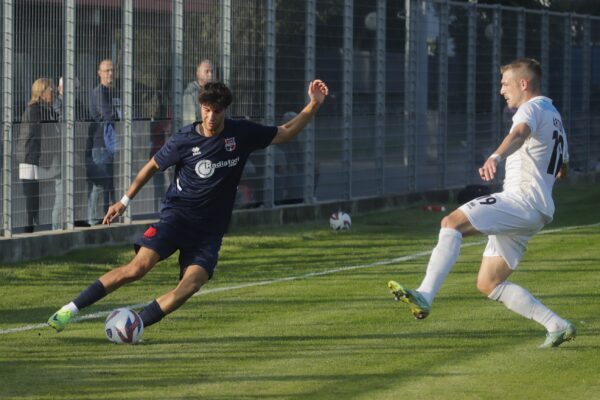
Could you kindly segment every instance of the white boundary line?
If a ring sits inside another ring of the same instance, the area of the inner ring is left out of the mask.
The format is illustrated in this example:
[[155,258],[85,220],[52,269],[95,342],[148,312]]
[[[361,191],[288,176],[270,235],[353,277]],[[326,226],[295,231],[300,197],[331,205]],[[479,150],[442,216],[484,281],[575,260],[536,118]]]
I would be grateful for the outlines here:
[[[430,255],[433,250],[429,250],[387,260],[378,261],[373,263],[349,266],[337,268],[295,276],[281,278],[270,280],[254,282],[243,284],[202,290],[193,295],[193,297],[203,295],[252,287],[262,286],[291,281],[306,279],[314,277],[327,275],[359,269],[363,269],[404,262]],[[0,330],[0,335],[20,332],[44,328],[49,326],[45,323]],[[595,224],[576,226],[545,230],[538,234],[547,234],[561,232],[583,228],[594,227],[600,226],[600,222]],[[80,316],[73,319],[73,322],[101,318],[106,316],[113,310],[109,310]],[[487,243],[487,239],[480,241],[461,244],[461,248],[470,247]],[[142,303],[138,304],[123,307],[136,308],[142,307],[150,303]]]

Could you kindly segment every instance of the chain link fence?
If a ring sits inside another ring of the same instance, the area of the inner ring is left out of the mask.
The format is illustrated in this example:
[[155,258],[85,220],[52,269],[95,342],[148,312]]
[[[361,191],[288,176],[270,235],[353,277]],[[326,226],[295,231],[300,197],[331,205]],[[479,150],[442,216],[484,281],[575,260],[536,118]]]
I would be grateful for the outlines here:
[[[213,78],[227,82],[235,96],[228,115],[278,125],[292,117],[307,102],[307,82],[318,77],[327,82],[331,94],[313,122],[293,142],[252,154],[237,192],[236,208],[279,207],[460,187],[480,181],[475,171],[508,131],[511,115],[500,95],[500,66],[520,56],[534,57],[543,63],[543,93],[552,99],[563,116],[570,142],[572,172],[585,175],[600,168],[600,18],[440,0],[152,0],[4,0],[0,12],[2,35],[2,116],[0,218],[3,236],[34,230],[61,230],[98,223],[108,204],[121,196],[141,166],[164,144],[165,140],[189,118],[185,114],[185,95],[196,79],[198,63],[208,59],[213,67]],[[106,111],[111,112],[121,149],[107,158],[97,137],[103,123],[94,116],[93,92],[100,84],[102,60],[112,60],[112,86]],[[157,217],[161,198],[172,178],[172,170],[156,174],[127,209],[125,221]],[[43,77],[51,80],[50,98],[33,90]],[[107,166],[103,172],[96,171],[98,158]],[[32,119],[32,106],[44,111]]]

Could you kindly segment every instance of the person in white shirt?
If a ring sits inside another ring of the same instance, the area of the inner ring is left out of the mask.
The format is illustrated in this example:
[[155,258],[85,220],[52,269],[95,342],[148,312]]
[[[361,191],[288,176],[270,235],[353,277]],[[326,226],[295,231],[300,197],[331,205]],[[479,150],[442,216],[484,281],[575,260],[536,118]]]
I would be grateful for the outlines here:
[[432,303],[443,282],[458,258],[463,236],[475,234],[486,234],[488,239],[477,279],[477,289],[490,298],[503,303],[508,309],[543,325],[547,329],[546,341],[539,347],[555,347],[576,337],[576,328],[572,323],[558,316],[523,288],[506,280],[517,267],[525,252],[529,239],[552,220],[555,206],[552,197],[552,189],[556,178],[566,177],[569,154],[567,140],[560,115],[550,99],[541,95],[541,68],[538,61],[522,57],[502,67],[501,94],[505,99],[508,107],[517,109],[509,133],[478,171],[483,181],[492,181],[496,175],[498,164],[505,160],[505,178],[502,191],[467,202],[442,219],[438,242],[431,255],[424,279],[416,290],[409,289],[392,280],[387,284],[396,299],[408,304],[415,318],[424,319],[430,312]]

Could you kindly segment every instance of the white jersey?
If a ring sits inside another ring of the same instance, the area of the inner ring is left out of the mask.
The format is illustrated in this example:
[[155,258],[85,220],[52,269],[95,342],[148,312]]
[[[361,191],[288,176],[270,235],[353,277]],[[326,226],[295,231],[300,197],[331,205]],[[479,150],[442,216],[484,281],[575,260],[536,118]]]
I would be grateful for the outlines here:
[[552,196],[552,189],[558,172],[563,162],[568,162],[568,145],[560,114],[553,105],[551,99],[543,96],[537,96],[520,105],[512,119],[513,123],[511,131],[519,124],[524,123],[530,128],[531,133],[519,150],[510,155],[506,160],[506,174],[503,186],[504,191],[516,194],[547,217],[548,221],[552,220],[555,208]]

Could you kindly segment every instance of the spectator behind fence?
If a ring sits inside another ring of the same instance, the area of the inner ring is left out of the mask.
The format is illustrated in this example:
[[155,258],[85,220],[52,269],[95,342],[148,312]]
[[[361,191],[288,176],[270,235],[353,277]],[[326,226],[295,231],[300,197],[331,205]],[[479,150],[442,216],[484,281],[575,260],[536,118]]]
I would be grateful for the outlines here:
[[27,221],[24,231],[30,233],[34,231],[34,225],[39,224],[39,190],[41,145],[42,137],[47,135],[49,129],[56,130],[56,116],[52,108],[53,96],[53,89],[51,80],[47,78],[40,78],[33,83],[31,91],[31,98],[22,116],[17,145],[17,160],[19,164],[19,178],[23,184],[23,194],[25,198]]
[[113,63],[109,58],[101,61],[98,67],[98,75],[101,82],[91,91],[89,109],[90,117],[94,122],[90,123],[86,148],[86,168],[90,190],[88,198],[88,224],[93,225],[101,222],[101,215],[97,214],[98,200],[101,190],[103,193],[103,203],[102,210],[106,210],[112,201],[114,203],[114,179],[113,175],[114,161],[114,153],[105,145],[105,129],[114,129],[114,122],[120,120],[120,100],[117,96],[117,92],[113,86]]
[[197,64],[196,73],[196,80],[189,83],[184,92],[183,101],[183,126],[201,120],[200,113],[199,96],[204,87],[205,84],[213,80],[213,66],[210,60],[206,59]]

